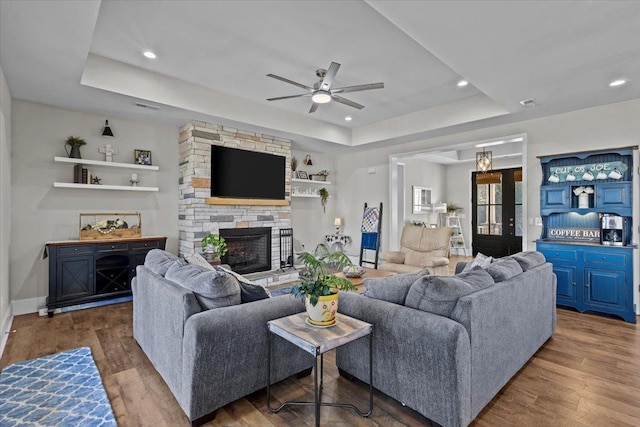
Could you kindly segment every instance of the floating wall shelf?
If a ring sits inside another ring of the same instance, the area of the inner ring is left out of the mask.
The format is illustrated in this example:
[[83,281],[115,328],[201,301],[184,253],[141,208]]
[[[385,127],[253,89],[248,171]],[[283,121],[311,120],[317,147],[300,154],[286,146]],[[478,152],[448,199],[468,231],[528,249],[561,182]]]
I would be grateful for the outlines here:
[[155,192],[159,191],[158,187],[127,186],[115,185],[88,184],[74,183],[58,182],[54,182],[54,187],[57,188],[83,189],[94,190],[112,190],[127,191],[150,192]]
[[54,159],[55,162],[59,162],[75,164],[81,164],[97,166],[114,167],[118,168],[137,169],[152,171],[158,171],[160,167],[156,166],[143,165],[126,163],[110,162],[94,160],[82,159],[63,157],[56,156]]

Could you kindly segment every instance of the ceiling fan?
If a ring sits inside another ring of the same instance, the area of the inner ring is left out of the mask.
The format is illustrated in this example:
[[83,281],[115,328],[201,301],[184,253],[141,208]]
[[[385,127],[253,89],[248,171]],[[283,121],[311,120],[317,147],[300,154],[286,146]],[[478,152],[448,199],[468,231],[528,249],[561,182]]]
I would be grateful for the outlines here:
[[338,94],[375,89],[384,88],[383,82],[337,88],[333,89],[331,87],[336,74],[340,67],[340,63],[332,62],[328,70],[324,69],[316,69],[316,75],[320,80],[311,87],[296,82],[273,74],[267,74],[267,76],[301,88],[309,91],[303,94],[286,96],[266,99],[272,101],[302,97],[311,97],[313,102],[311,107],[309,113],[315,112],[320,104],[328,103],[333,100],[348,106],[359,109],[365,108],[364,106],[355,102],[337,95]]

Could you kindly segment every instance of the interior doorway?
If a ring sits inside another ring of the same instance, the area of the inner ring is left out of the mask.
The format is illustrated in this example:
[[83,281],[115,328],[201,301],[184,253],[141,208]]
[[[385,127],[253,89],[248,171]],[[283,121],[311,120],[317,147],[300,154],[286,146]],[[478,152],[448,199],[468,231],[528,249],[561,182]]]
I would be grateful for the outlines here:
[[485,173],[479,172],[472,172],[472,252],[474,256],[479,252],[496,258],[505,256],[522,251],[522,238],[524,229],[523,218],[523,195],[522,168],[512,168],[508,169],[494,170]]

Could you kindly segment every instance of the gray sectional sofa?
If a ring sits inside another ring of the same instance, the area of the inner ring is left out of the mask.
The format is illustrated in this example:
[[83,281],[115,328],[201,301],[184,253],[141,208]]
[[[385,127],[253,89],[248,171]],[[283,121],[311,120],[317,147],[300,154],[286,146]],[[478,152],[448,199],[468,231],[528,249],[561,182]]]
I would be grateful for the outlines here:
[[[304,304],[288,295],[241,303],[244,291],[233,276],[219,271],[206,271],[200,267],[188,265],[182,260],[162,250],[153,250],[147,255],[144,266],[137,266],[137,275],[132,283],[133,299],[133,336],[166,383],[193,425],[198,425],[214,418],[216,409],[267,386],[267,321],[304,311]],[[312,372],[313,359],[306,353],[284,340],[274,336],[271,379],[274,383],[295,374]]]
[[[551,264],[545,262],[543,255],[537,252],[525,252],[501,259],[484,268],[477,266],[454,276],[428,276],[418,279],[408,275],[365,281],[367,289],[364,295],[342,293],[339,312],[361,319],[374,325],[374,363],[373,386],[442,426],[467,426],[509,380],[554,333],[556,322],[555,300],[556,280]],[[337,348],[337,365],[342,375],[368,381],[368,344],[365,339]]]

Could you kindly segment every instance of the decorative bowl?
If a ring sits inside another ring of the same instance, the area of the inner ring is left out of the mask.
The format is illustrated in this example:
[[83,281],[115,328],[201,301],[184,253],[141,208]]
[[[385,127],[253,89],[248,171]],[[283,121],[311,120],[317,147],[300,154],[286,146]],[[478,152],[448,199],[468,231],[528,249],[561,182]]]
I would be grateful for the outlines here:
[[353,266],[348,266],[344,267],[342,273],[343,271],[344,276],[348,278],[355,278],[360,277],[365,273],[365,269],[363,267],[355,265],[351,265]]

